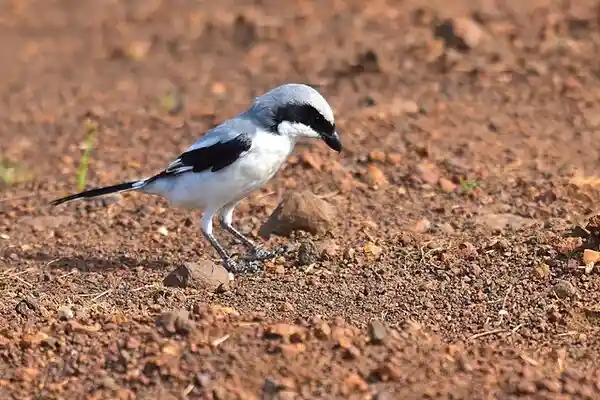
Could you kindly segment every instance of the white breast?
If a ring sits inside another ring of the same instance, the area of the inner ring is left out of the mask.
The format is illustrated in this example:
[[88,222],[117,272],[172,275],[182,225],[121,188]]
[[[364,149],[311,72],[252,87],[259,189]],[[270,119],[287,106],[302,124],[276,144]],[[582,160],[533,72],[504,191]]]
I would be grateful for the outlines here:
[[262,185],[272,178],[289,156],[294,147],[294,142],[292,138],[288,136],[274,134],[262,131],[258,131],[253,139],[251,149],[240,161],[240,172],[247,180],[261,182]]

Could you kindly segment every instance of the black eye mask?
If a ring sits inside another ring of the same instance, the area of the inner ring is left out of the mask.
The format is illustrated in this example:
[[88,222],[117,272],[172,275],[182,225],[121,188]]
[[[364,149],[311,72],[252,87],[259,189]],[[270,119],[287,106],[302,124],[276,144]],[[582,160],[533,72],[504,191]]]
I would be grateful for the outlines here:
[[285,121],[292,123],[301,123],[312,128],[316,132],[325,137],[334,135],[335,131],[335,125],[330,122],[317,110],[313,106],[306,104],[289,104],[277,109],[274,116],[274,130],[277,131],[277,126],[281,123]]

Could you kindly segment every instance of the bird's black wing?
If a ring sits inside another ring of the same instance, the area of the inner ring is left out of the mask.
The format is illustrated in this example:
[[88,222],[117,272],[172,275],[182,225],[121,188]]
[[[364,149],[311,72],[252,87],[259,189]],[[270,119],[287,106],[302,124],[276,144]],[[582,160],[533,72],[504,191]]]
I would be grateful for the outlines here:
[[247,134],[241,133],[233,138],[223,141],[217,141],[211,144],[190,149],[183,153],[175,160],[162,172],[147,180],[148,183],[159,178],[173,176],[188,172],[200,173],[209,170],[213,172],[218,171],[230,165],[238,159],[242,154],[250,149],[252,144],[252,138]]

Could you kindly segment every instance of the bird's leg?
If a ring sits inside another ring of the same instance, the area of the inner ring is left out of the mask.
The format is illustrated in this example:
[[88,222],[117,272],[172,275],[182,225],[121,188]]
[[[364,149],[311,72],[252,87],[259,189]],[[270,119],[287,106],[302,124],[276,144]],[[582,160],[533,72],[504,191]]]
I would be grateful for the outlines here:
[[256,266],[250,265],[241,265],[234,261],[217,241],[212,232],[212,223],[213,213],[205,213],[202,219],[201,230],[203,234],[217,252],[221,258],[225,269],[229,272],[233,273],[252,272],[256,271]]
[[229,205],[222,209],[219,216],[220,226],[231,234],[240,242],[251,251],[252,255],[243,257],[244,259],[251,260],[264,260],[272,258],[276,256],[276,254],[268,251],[257,245],[250,240],[238,231],[232,226],[232,216],[235,205]]

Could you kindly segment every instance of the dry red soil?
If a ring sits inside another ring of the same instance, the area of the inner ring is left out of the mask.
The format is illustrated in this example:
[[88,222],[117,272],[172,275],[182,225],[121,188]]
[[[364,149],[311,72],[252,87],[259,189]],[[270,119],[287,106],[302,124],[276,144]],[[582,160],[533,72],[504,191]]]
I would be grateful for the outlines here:
[[[0,258],[0,398],[31,399],[231,399],[600,398],[599,269],[592,262],[600,240],[600,221],[595,217],[600,199],[600,49],[599,10],[596,1],[504,0],[243,1],[141,0],[131,1],[7,0],[0,2]],[[238,276],[226,286],[165,287],[162,279],[183,263],[218,259],[199,232],[199,214],[171,208],[160,198],[135,194],[50,209],[47,201],[77,190],[77,175],[88,120],[97,125],[94,149],[89,157],[88,187],[157,173],[207,129],[245,108],[255,96],[286,81],[316,84],[334,108],[345,149],[340,155],[317,143],[302,145],[269,185],[241,203],[234,223],[269,248],[287,245],[287,251],[256,274]],[[257,238],[258,231],[286,193],[314,192],[338,211],[326,233]]]

